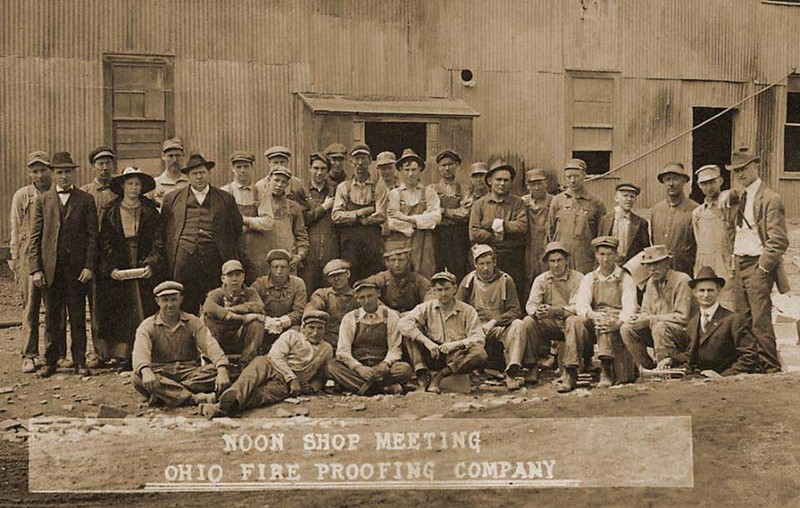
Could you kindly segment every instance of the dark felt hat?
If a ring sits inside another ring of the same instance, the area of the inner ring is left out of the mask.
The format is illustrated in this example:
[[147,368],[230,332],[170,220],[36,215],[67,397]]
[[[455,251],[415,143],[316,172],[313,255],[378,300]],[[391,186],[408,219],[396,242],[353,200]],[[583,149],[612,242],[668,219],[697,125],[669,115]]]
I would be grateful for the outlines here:
[[199,153],[192,153],[189,158],[188,162],[185,166],[181,168],[181,172],[185,174],[189,173],[193,169],[201,166],[205,166],[209,171],[215,166],[215,162],[206,160],[203,154]]

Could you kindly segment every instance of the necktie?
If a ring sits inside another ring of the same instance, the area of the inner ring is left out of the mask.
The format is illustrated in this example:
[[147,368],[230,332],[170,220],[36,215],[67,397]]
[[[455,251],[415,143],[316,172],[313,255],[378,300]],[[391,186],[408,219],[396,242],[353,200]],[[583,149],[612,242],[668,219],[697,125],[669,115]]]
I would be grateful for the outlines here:
[[705,313],[702,313],[701,322],[701,329],[703,333],[705,333],[709,323],[711,319],[711,316],[707,313],[703,312]]
[[[747,197],[747,192],[743,191],[740,199],[737,214],[736,225],[741,228],[743,226]],[[749,223],[747,227],[750,227]]]

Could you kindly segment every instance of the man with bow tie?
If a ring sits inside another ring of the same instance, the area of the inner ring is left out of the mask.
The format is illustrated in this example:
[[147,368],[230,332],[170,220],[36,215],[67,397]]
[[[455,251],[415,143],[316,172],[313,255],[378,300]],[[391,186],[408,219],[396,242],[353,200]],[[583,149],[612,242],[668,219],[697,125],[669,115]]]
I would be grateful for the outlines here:
[[726,284],[725,279],[717,275],[711,267],[706,266],[701,268],[695,278],[689,282],[701,310],[691,318],[688,324],[689,349],[686,355],[671,359],[676,363],[687,363],[695,370],[712,370],[725,376],[743,373],[756,372],[758,368],[758,358],[755,341],[746,325],[741,313],[734,313],[720,304],[719,299],[720,291]]
[[98,228],[96,205],[91,195],[74,187],[76,165],[68,152],[59,152],[53,155],[52,164],[54,185],[36,201],[32,228],[29,261],[33,284],[42,289],[45,303],[45,350],[46,366],[40,373],[41,378],[51,377],[56,371],[60,351],[66,349],[66,323],[62,316],[69,316],[72,357],[75,373],[84,376],[92,374],[86,366],[86,334],[85,311],[88,283],[92,279],[96,264]]
[[740,148],[732,154],[731,163],[725,167],[733,173],[732,179],[742,190],[731,192],[730,205],[737,207],[729,216],[735,227],[733,250],[735,258],[735,278],[741,289],[737,294],[737,310],[744,313],[745,322],[751,327],[757,345],[760,368],[765,373],[780,372],[781,367],[777,351],[776,338],[771,319],[772,311],[771,290],[776,281],[781,292],[787,291],[782,264],[782,259],[789,245],[783,202],[781,196],[766,186],[759,177],[759,158],[748,148]]

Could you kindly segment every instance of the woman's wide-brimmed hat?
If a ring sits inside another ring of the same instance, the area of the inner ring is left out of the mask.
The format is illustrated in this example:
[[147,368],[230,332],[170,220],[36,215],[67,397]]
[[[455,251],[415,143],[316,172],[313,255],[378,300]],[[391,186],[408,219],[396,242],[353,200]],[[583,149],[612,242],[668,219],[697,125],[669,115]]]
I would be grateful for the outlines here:
[[112,178],[110,185],[112,191],[119,196],[124,196],[124,184],[128,179],[136,177],[140,180],[142,187],[140,195],[145,194],[155,189],[156,185],[153,177],[146,173],[135,167],[128,167],[123,172],[123,173]]

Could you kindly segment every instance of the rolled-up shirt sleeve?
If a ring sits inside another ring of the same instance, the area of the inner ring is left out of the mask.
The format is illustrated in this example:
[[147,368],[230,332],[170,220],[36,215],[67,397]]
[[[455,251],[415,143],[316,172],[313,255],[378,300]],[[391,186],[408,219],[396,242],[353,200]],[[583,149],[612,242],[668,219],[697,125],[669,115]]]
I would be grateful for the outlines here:
[[409,238],[414,233],[414,225],[410,222],[409,222],[395,218],[400,211],[401,193],[401,189],[397,188],[390,191],[387,198],[387,210],[386,225],[389,231],[399,232]]
[[533,315],[539,307],[540,305],[544,304],[544,293],[546,281],[545,277],[547,273],[547,272],[535,278],[528,299],[526,303],[525,310],[528,315]]
[[442,219],[442,211],[440,198],[433,187],[427,187],[424,189],[426,202],[426,209],[424,213],[416,215],[417,221],[417,230],[430,230],[435,229]]
[[346,314],[342,319],[339,331],[339,338],[337,344],[336,359],[342,362],[349,368],[353,370],[363,365],[361,363],[352,356],[352,345],[356,329],[355,314],[360,309],[357,309]]
[[636,285],[632,277],[627,272],[623,272],[621,279],[622,297],[622,308],[619,315],[619,319],[621,322],[625,322],[636,313],[637,307],[637,290]]
[[400,318],[398,324],[398,328],[402,336],[404,336],[416,341],[421,341],[427,337],[422,331],[426,323],[426,309],[432,302],[425,302],[420,304]]
[[395,362],[399,361],[402,357],[402,346],[401,335],[398,326],[399,316],[396,312],[389,310],[387,313],[387,333],[388,351],[383,361],[387,363],[390,367]]

